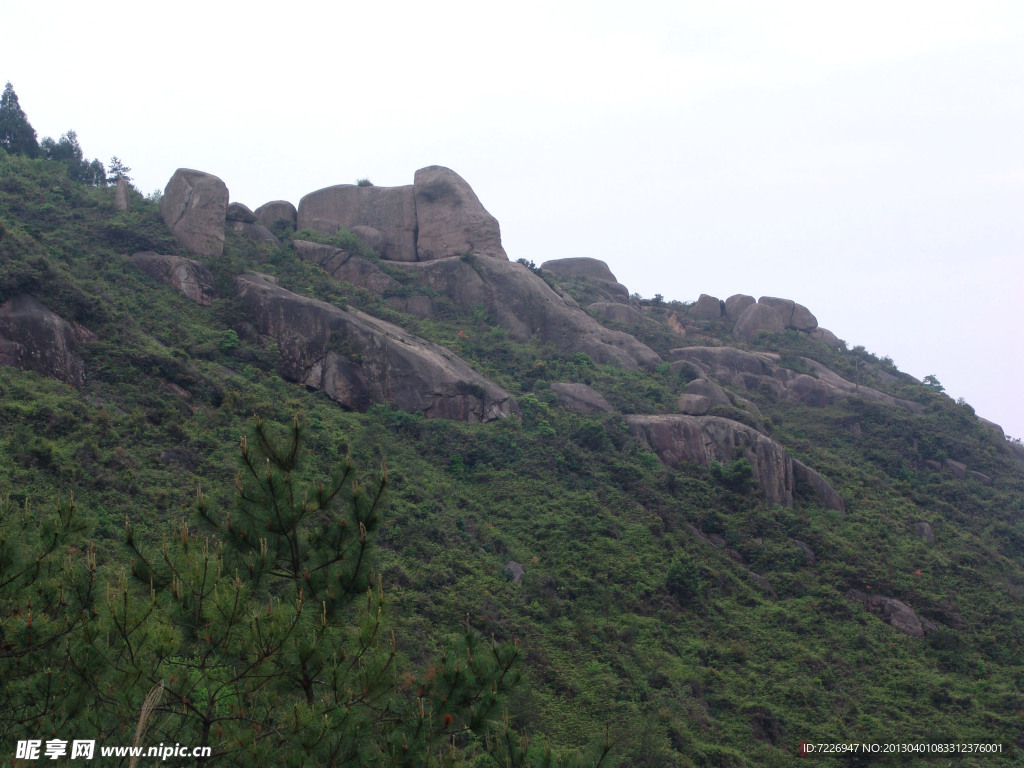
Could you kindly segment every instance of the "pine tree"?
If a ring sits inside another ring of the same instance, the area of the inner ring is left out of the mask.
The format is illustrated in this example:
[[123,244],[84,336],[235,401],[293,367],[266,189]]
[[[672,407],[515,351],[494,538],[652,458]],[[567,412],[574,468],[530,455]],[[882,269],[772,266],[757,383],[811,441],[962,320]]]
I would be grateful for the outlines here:
[[77,671],[97,698],[88,727],[112,741],[210,746],[216,765],[416,766],[452,764],[456,759],[453,738],[484,731],[499,713],[504,694],[517,683],[518,645],[483,640],[467,626],[464,640],[447,648],[423,673],[398,673],[402,663],[395,639],[387,629],[384,591],[373,571],[374,534],[379,525],[387,474],[360,485],[348,460],[330,480],[312,485],[301,484],[301,430],[296,420],[284,441],[272,439],[265,424],[257,419],[251,436],[241,441],[242,473],[236,488],[237,502],[231,514],[219,512],[200,493],[195,527],[182,520],[155,552],[141,545],[129,526],[126,540],[134,556],[130,575],[122,573],[111,587],[101,622],[92,625]]
[[29,123],[11,83],[7,81],[3,94],[0,98],[0,147],[12,154],[23,154],[34,158],[38,153],[38,145],[35,131]]

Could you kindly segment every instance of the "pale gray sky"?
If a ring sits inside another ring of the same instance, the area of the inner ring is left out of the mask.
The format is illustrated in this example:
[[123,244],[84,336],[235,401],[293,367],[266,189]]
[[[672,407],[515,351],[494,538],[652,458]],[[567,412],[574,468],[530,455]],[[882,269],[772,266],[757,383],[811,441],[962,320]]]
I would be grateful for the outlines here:
[[1024,438],[1024,343],[1024,3],[928,0],[657,2],[413,2],[178,2],[170,6],[131,2],[58,2],[5,7],[0,81],[11,80],[39,137],[75,129],[88,157],[122,157],[143,192],[163,187],[176,167],[194,167],[222,177],[235,200],[254,206],[367,176],[380,185],[406,184],[423,165],[444,164],[464,176],[499,222],[510,259],[603,258],[630,291],[680,300],[745,293],[795,298],[850,345],[861,344],[919,378],[930,374],[1012,435]]

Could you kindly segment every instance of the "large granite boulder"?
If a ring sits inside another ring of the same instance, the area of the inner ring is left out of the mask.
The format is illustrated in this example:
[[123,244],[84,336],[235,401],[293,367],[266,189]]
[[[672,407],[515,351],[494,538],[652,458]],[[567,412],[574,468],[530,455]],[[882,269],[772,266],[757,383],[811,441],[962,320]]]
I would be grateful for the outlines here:
[[361,186],[344,183],[307,194],[300,201],[297,214],[297,226],[299,230],[308,228],[330,234],[342,229],[353,230],[356,226],[372,227],[382,234],[382,243],[378,251],[381,257],[390,260],[413,262],[417,260],[416,244],[417,216],[413,185],[393,187]]
[[758,300],[758,304],[766,304],[776,310],[785,328],[809,332],[817,327],[817,321],[813,314],[805,307],[791,300],[773,297],[762,297]]
[[936,625],[930,621],[919,617],[911,607],[897,599],[869,593],[865,591],[850,589],[847,593],[848,597],[857,601],[870,611],[878,615],[896,629],[912,637],[919,638],[924,637],[926,633],[936,629]]
[[84,329],[73,326],[30,296],[20,295],[0,304],[0,364],[34,372],[61,381],[75,387],[81,387],[85,380],[85,367],[83,362],[76,354],[78,342],[91,338],[91,334]]
[[612,412],[613,408],[602,395],[587,385],[580,383],[551,383],[550,389],[557,397],[561,405],[566,409],[580,413],[589,414],[604,412]]
[[604,319],[630,329],[635,329],[645,324],[646,320],[643,314],[629,304],[603,301],[592,303],[586,308],[592,313]]
[[752,465],[759,490],[770,502],[792,506],[794,491],[805,484],[826,508],[844,510],[842,502],[838,495],[819,474],[790,458],[781,445],[749,426],[722,417],[665,414],[661,415],[627,415],[625,420],[633,436],[651,450],[668,466],[677,468],[686,463],[708,466],[713,462],[728,463],[740,456],[747,458]]
[[417,224],[416,249],[417,260],[424,261],[471,254],[509,260],[501,244],[499,222],[483,207],[473,190],[456,172],[441,166],[430,166],[416,171],[414,178],[415,211]]
[[275,226],[282,226],[288,230],[295,231],[297,221],[297,210],[291,202],[278,200],[266,203],[257,208],[254,212],[258,222],[269,230],[273,230]]
[[279,239],[266,227],[259,222],[256,214],[243,204],[235,202],[229,204],[226,215],[226,230],[254,240],[277,244]]
[[813,407],[823,407],[841,398],[856,397],[898,406],[914,413],[923,413],[924,406],[916,402],[894,397],[873,388],[849,382],[822,364],[809,358],[799,357],[799,361],[811,374],[794,371],[779,365],[779,355],[765,352],[749,352],[729,347],[710,347],[697,346],[672,349],[668,354],[674,371],[685,365],[695,368],[705,376],[726,385],[738,386]]
[[585,352],[595,363],[617,363],[628,369],[651,368],[662,360],[656,353],[629,334],[607,329],[577,306],[571,305],[554,291],[544,280],[519,263],[484,257],[450,258],[426,262],[392,265],[397,269],[409,272],[458,306],[469,309],[482,305],[488,309],[497,325],[505,329],[514,340],[523,341],[532,337],[550,343],[562,352]]
[[613,283],[618,283],[617,279],[604,261],[588,257],[571,257],[551,260],[542,263],[541,268],[559,277],[568,278],[580,278]]
[[564,279],[571,280],[576,279],[590,281],[602,298],[610,302],[625,304],[629,303],[629,290],[618,281],[605,262],[589,257],[570,257],[546,261],[541,265],[541,269],[558,279]]
[[430,418],[445,418],[466,421],[490,421],[518,413],[518,403],[507,393],[448,350],[410,334],[399,327],[352,309],[347,310],[287,291],[263,275],[247,274],[235,278],[241,300],[247,305],[259,333],[274,338],[280,351],[280,374],[288,379],[322,391],[348,409],[364,410],[374,403],[386,403],[410,412],[420,412]]
[[774,307],[764,303],[749,305],[738,317],[732,331],[734,337],[747,341],[753,340],[760,332],[772,333],[785,331],[786,326],[780,312]]
[[754,305],[756,301],[753,296],[741,294],[736,294],[725,299],[724,312],[726,318],[734,322],[738,319],[741,314],[750,306]]
[[213,277],[208,267],[194,260],[175,255],[166,255],[148,251],[133,254],[130,258],[137,267],[151,278],[175,288],[191,300],[203,306],[210,306],[216,296],[213,284]]
[[717,320],[721,318],[724,312],[724,306],[722,301],[715,297],[702,293],[691,309],[691,314],[698,319],[709,320]]
[[160,211],[164,221],[178,241],[190,252],[199,256],[214,257],[222,256],[225,234],[225,224],[229,195],[227,187],[221,179],[208,173],[189,169],[178,169],[167,184],[160,202]]
[[225,217],[226,221],[233,222],[231,221],[251,223],[257,223],[258,219],[254,212],[243,204],[237,202],[233,202],[228,205]]

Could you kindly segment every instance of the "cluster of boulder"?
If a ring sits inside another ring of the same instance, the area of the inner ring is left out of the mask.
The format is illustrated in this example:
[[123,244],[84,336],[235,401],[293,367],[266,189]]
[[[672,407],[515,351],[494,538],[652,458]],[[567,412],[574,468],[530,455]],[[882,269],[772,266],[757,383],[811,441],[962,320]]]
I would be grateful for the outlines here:
[[[501,244],[499,226],[464,180],[448,168],[433,166],[417,171],[412,184],[403,186],[337,185],[305,195],[297,208],[287,201],[271,201],[254,210],[230,200],[227,187],[217,176],[180,168],[169,181],[161,201],[161,214],[174,236],[193,255],[210,260],[223,254],[226,232],[276,244],[275,231],[308,229],[331,235],[346,228],[381,258],[367,259],[362,252],[300,239],[291,241],[298,258],[320,265],[329,275],[365,289],[403,312],[427,319],[452,306],[487,311],[492,322],[515,340],[537,339],[565,352],[584,352],[596,363],[615,363],[627,369],[649,369],[666,362],[676,371],[685,366],[692,379],[680,393],[675,414],[625,416],[626,427],[667,465],[726,463],[741,455],[750,461],[760,491],[772,502],[791,506],[795,494],[810,492],[827,508],[843,510],[843,501],[825,479],[761,431],[758,407],[738,392],[758,392],[817,408],[852,395],[918,410],[922,406],[846,380],[816,361],[799,357],[799,372],[773,354],[726,347],[679,347],[663,358],[628,332],[606,328],[603,321],[631,329],[650,322],[630,301],[628,289],[596,258],[566,258],[544,262],[539,271],[509,260]],[[290,380],[324,392],[348,409],[363,410],[379,402],[441,418],[490,422],[520,412],[514,397],[451,352],[364,312],[331,305],[288,291],[268,275],[248,274],[236,277],[236,289],[255,332],[277,343],[281,374]],[[18,297],[0,306],[0,364],[18,365],[81,387],[86,373],[75,347],[89,332],[67,323],[30,297]],[[699,322],[730,321],[734,338],[748,340],[763,331],[797,330],[834,345],[842,345],[805,307],[788,299],[735,295],[725,301],[703,294],[689,312]],[[182,256],[140,251],[129,258],[144,274],[174,287],[198,305],[208,306],[217,298],[211,271],[202,261]],[[550,388],[564,407],[583,413],[613,412],[605,397],[582,383],[556,382]],[[561,281],[583,282],[592,300],[584,310],[561,286]],[[942,469],[958,474],[955,461]]]
[[807,333],[810,337],[836,349],[845,349],[845,343],[828,330],[818,326],[816,317],[804,306],[792,300],[766,296],[756,300],[750,295],[736,294],[723,301],[707,294],[702,294],[690,309],[691,315],[699,320],[710,321],[726,320],[733,323],[732,335],[739,340],[750,341],[763,332],[770,333],[791,330]]

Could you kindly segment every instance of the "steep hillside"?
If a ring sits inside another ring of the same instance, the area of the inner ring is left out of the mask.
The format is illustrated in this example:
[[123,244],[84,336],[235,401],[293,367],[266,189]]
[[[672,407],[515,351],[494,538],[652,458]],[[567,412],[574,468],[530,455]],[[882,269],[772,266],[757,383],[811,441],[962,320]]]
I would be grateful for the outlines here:
[[[419,171],[406,188],[343,185],[251,209],[230,200],[225,182],[197,171],[178,171],[160,202],[72,180],[61,163],[0,153],[0,450],[4,552],[72,496],[85,525],[60,541],[57,560],[69,562],[60,589],[0,558],[0,674],[12,682],[0,703],[0,747],[13,755],[15,740],[96,733],[110,744],[131,744],[153,682],[166,686],[142,743],[206,740],[223,764],[331,764],[322,754],[308,761],[274,716],[221,714],[234,730],[197,729],[163,666],[115,692],[81,655],[104,644],[77,634],[116,614],[117,596],[160,604],[158,579],[117,580],[170,538],[212,535],[194,509],[199,486],[219,520],[232,508],[240,440],[255,413],[281,434],[296,415],[304,429],[305,479],[325,476],[348,454],[362,476],[389,467],[381,521],[357,518],[379,542],[376,560],[400,669],[421,670],[462,634],[519,642],[522,682],[501,699],[513,728],[533,733],[533,758],[544,743],[565,750],[610,738],[607,766],[790,766],[801,743],[998,744],[995,754],[828,754],[814,757],[820,765],[1017,765],[1024,747],[1024,449],[970,409],[819,326],[811,310],[788,298],[702,297],[693,304],[633,297],[601,261],[573,257],[535,266],[526,254],[505,254],[496,222],[457,173],[436,166]],[[498,746],[447,719],[441,727],[456,764],[493,767]],[[167,629],[166,671],[204,653],[203,639]],[[71,619],[70,573],[94,574],[93,614]],[[250,750],[277,745],[274,758]]]

